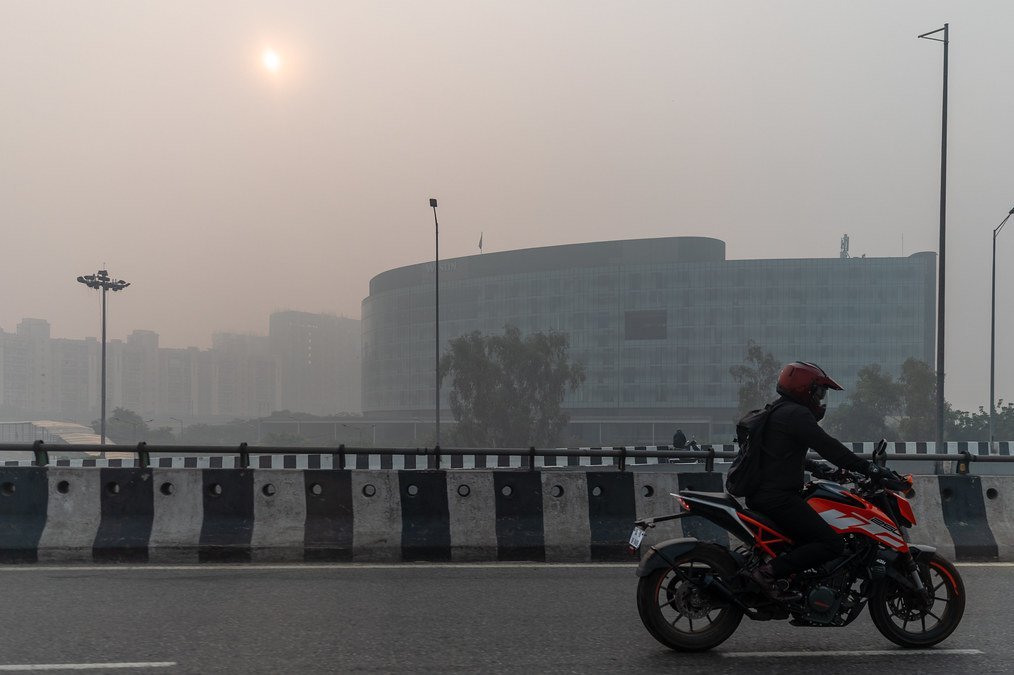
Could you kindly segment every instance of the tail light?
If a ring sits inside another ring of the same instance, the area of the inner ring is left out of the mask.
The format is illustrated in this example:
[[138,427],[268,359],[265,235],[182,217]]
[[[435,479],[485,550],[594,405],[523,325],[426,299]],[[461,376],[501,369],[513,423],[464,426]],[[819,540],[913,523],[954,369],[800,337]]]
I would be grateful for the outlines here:
[[691,509],[688,503],[681,497],[677,496],[677,500],[679,504],[683,511],[690,511]]

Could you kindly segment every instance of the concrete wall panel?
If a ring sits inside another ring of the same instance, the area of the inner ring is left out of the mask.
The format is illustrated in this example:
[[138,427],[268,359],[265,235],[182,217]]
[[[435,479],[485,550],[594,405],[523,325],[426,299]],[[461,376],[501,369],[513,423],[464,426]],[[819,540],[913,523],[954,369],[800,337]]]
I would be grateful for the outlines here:
[[584,471],[557,471],[547,470],[541,472],[542,499],[545,558],[547,562],[568,561],[584,562],[591,559],[591,532],[588,507],[588,479]]
[[100,471],[92,469],[51,468],[47,470],[48,485],[47,516],[46,526],[39,540],[39,562],[91,561],[93,544],[101,521]]
[[915,544],[926,544],[936,547],[941,555],[951,561],[955,560],[954,542],[944,520],[938,476],[915,476],[913,486],[916,494],[910,499],[916,519],[916,525],[909,533],[910,541]]
[[152,469],[154,511],[151,536],[148,553],[150,562],[165,563],[194,563],[199,561],[198,552],[204,515],[202,471],[197,469]]
[[357,471],[351,471],[351,480],[354,520],[353,541],[354,545],[353,558],[356,562],[396,562],[401,560],[402,525],[400,495],[400,483],[398,473],[393,471]]
[[250,543],[252,560],[259,561],[303,562],[304,554],[305,527],[307,518],[306,487],[302,471],[284,470],[255,471],[253,478],[253,529]]
[[[677,472],[639,472],[634,473],[634,493],[637,518],[643,518],[673,514],[681,510],[673,494],[679,492],[679,480]],[[642,546],[649,546],[668,539],[683,537],[682,518],[661,523],[647,531]]]
[[451,553],[453,561],[492,561],[497,559],[497,546],[494,489],[492,471],[448,471],[447,476],[447,495],[449,511]]

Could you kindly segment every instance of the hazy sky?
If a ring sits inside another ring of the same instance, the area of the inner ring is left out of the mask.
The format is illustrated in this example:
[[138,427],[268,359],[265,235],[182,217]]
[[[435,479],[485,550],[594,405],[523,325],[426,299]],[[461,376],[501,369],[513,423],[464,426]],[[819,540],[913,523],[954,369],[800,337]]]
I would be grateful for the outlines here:
[[[0,0],[0,219],[7,281],[0,302],[0,327],[11,332],[23,316],[49,319],[54,337],[92,337],[99,332],[99,296],[74,280],[103,266],[133,286],[110,299],[109,337],[122,338],[135,328],[155,330],[164,346],[209,346],[212,331],[267,332],[269,312],[284,308],[357,317],[371,277],[387,269],[433,258],[432,196],[440,198],[441,258],[474,254],[482,232],[485,252],[608,239],[687,235],[721,237],[730,258],[835,257],[846,232],[854,255],[891,256],[938,248],[942,45],[915,37],[951,22],[948,201],[948,398],[964,409],[987,404],[991,232],[1014,203],[1014,70],[1014,2],[998,1],[739,2],[502,0],[210,2]],[[1005,263],[1014,253],[1014,225],[999,237],[997,394],[1014,397],[1014,274]],[[275,49],[281,66],[272,74],[262,62],[265,49]]]

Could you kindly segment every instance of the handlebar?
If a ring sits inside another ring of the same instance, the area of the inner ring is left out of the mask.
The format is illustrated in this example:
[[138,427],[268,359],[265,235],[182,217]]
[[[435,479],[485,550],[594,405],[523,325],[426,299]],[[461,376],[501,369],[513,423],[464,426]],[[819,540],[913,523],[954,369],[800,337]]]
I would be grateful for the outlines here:
[[912,489],[912,479],[911,474],[904,476],[892,470],[885,470],[882,476],[870,476],[857,472],[844,469],[836,469],[829,478],[825,475],[824,479],[840,483],[850,483],[855,485],[860,493],[871,493],[881,488],[906,493]]

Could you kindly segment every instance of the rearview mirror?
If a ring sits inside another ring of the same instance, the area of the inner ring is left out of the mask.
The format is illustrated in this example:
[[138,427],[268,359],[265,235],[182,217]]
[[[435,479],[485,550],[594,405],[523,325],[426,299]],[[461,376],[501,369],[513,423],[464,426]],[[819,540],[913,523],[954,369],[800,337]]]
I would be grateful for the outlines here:
[[875,465],[881,468],[886,467],[887,456],[887,443],[886,439],[880,439],[876,444],[872,456],[872,460]]

